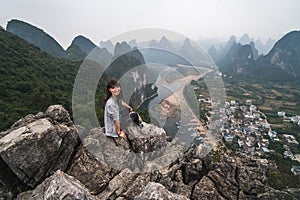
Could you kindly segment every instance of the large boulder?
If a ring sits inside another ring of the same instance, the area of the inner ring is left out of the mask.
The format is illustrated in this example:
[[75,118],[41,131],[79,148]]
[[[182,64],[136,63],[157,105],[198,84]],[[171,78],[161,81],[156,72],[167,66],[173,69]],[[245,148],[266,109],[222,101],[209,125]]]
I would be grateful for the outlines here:
[[225,158],[219,163],[208,173],[207,177],[213,182],[215,186],[218,191],[223,197],[231,199],[235,199],[238,194],[240,190],[239,183],[237,179],[238,176],[237,171],[238,168],[236,162],[230,158]]
[[138,171],[141,166],[141,161],[137,158],[135,153],[130,150],[129,147],[128,141],[120,138],[113,139],[105,136],[104,128],[95,128],[90,131],[86,133],[81,137],[83,144],[88,151],[92,155],[96,158],[98,162],[104,163],[109,167],[117,173],[124,169],[128,168],[134,171],[136,168]]
[[266,169],[264,169],[258,164],[256,160],[249,157],[241,158],[238,157],[224,156],[221,161],[212,165],[210,170],[207,175],[202,178],[199,183],[196,184],[192,195],[194,199],[250,199],[259,195],[265,192],[266,186]]
[[125,169],[123,170],[111,180],[105,190],[100,194],[98,196],[99,199],[114,199],[118,197],[128,189],[130,185],[132,185],[138,175],[137,173],[133,173],[130,169]]
[[126,190],[122,195],[125,199],[133,199],[133,198],[141,193],[149,182],[150,182],[151,178],[148,176],[144,174],[140,175],[128,186]]
[[59,170],[57,172],[48,178],[33,190],[22,193],[15,199],[20,200],[35,200],[40,199],[47,200],[62,199],[83,200],[83,199],[87,200],[91,200],[96,199],[96,198],[92,196],[82,183],[81,183],[73,177],[68,175],[63,172]]
[[165,130],[156,126],[152,124],[143,123],[143,126],[139,126],[131,125],[127,127],[127,131],[128,139],[131,145],[132,150],[137,153],[144,152],[144,153],[151,152],[158,150],[161,148],[166,147],[167,143],[167,136]]
[[49,107],[45,114],[40,112],[36,115],[30,115],[16,122],[12,127],[0,140],[0,163],[3,163],[1,171],[8,171],[11,173],[1,173],[0,181],[5,183],[3,187],[13,188],[14,184],[4,180],[17,180],[23,184],[19,186],[24,188],[24,185],[30,188],[33,188],[43,181],[47,177],[51,175],[59,169],[63,170],[67,169],[73,153],[80,143],[76,128],[70,119],[68,112],[61,105],[55,105]]
[[215,184],[207,177],[203,177],[200,182],[196,184],[194,189],[192,198],[196,200],[209,200],[213,199],[218,200],[223,200],[225,199],[218,191]]
[[108,184],[110,180],[116,174],[111,172],[113,171],[112,170],[106,163],[102,162],[98,162],[94,156],[88,151],[83,147],[81,147],[77,152],[73,159],[75,159],[74,160],[67,171],[66,170],[67,173],[75,178],[85,185],[85,187],[89,190],[91,194],[98,194],[104,190]]
[[[105,136],[105,132],[104,128],[95,128],[87,132],[83,131],[80,135],[84,145],[89,152],[100,162],[105,163],[110,167],[116,170],[122,170],[128,168],[133,171],[137,172],[141,172],[148,163],[147,162],[158,158],[164,154],[166,149],[168,149],[170,145],[168,147],[167,137],[166,133],[163,129],[151,124],[143,123],[143,126],[129,125],[126,130],[128,137],[127,141],[121,138],[117,138],[113,139]],[[176,153],[176,156],[171,156],[174,157],[178,158]],[[161,161],[158,162],[162,163]]]
[[137,196],[133,199],[138,200],[150,199],[157,200],[163,199],[174,200],[187,200],[189,199],[184,196],[173,193],[169,191],[162,185],[158,183],[153,182],[149,182],[145,188],[143,192],[142,192]]

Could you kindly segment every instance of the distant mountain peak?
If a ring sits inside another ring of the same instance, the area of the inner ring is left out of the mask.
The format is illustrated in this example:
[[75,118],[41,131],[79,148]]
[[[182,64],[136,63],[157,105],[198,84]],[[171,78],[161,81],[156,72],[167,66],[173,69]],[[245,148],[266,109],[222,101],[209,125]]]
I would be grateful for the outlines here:
[[259,39],[261,38],[257,38],[255,41],[255,46],[257,49],[260,55],[261,54],[266,55],[271,49],[274,45],[275,44],[275,40],[270,39],[266,42],[264,43]]
[[162,36],[160,42],[169,42],[165,36]]
[[87,54],[95,48],[96,46],[92,41],[85,37],[81,35],[78,36],[73,39],[72,44],[75,44],[77,46],[83,51]]
[[118,56],[125,54],[130,51],[132,50],[132,49],[128,43],[124,41],[121,43],[117,42],[115,47],[114,54],[115,57]]
[[230,44],[237,43],[237,37],[234,35],[232,35],[228,41],[227,43],[232,43]]
[[115,46],[114,45],[110,40],[106,41],[101,41],[99,45],[101,49],[102,48],[103,48],[107,49],[112,55],[114,52]]
[[164,36],[162,36],[161,40],[159,42],[158,46],[164,49],[173,49],[173,47],[170,43],[168,39]]
[[[218,67],[223,73],[227,73],[235,75],[251,77],[263,80],[272,80],[281,81],[285,80],[294,81],[299,81],[300,71],[300,31],[291,31],[283,36],[280,40],[278,40],[270,51],[265,55],[260,55],[257,59],[257,46],[261,44],[260,40],[256,40],[256,43],[252,42],[246,45],[241,45],[240,43],[233,45],[228,54],[217,62]],[[214,49],[210,50],[211,55],[216,55]]]
[[300,41],[300,31],[291,31],[285,35],[280,39],[276,42],[274,46],[268,54],[261,59],[262,64],[263,63],[279,69],[282,70],[288,74],[295,77],[300,75],[300,47],[299,49]]
[[100,65],[105,66],[110,62],[112,58],[112,54],[105,48],[100,48],[94,44],[91,40],[85,37],[86,36],[79,35],[73,39],[71,46],[67,49],[67,58],[74,60],[82,60],[88,57],[88,58],[93,60],[100,64]]
[[59,57],[63,57],[65,56],[65,52],[61,45],[52,37],[41,29],[21,20],[13,19],[7,23],[7,25],[6,30],[20,37],[30,43],[38,47],[42,50],[48,53]]
[[157,40],[151,40],[149,44],[149,47],[157,47],[158,45],[158,44]]
[[248,44],[252,41],[247,33],[246,33],[239,39],[239,43],[241,43],[243,45]]
[[191,41],[187,38],[184,40],[183,47],[192,47]]
[[133,40],[130,40],[128,44],[133,48],[133,47],[137,47],[137,43],[135,39],[131,39]]
[[[88,41],[92,43],[88,38],[82,35],[80,35],[76,36],[73,40],[72,43],[75,42],[81,41],[84,40]],[[96,45],[95,44],[95,46],[96,46]]]

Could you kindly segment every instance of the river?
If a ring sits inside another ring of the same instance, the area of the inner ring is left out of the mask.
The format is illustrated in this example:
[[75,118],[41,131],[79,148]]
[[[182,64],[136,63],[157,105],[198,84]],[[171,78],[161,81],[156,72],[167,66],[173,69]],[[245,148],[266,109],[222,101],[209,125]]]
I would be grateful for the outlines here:
[[[174,69],[167,68],[161,71],[155,83],[154,84],[157,88],[157,95],[143,102],[139,108],[140,109],[147,109],[149,113],[151,119],[151,123],[156,124],[164,129],[172,138],[177,137],[186,144],[187,148],[192,142],[197,144],[201,143],[200,137],[196,137],[198,133],[199,120],[192,112],[185,103],[185,99],[183,94],[183,90],[184,86],[192,80],[198,80],[202,75],[194,76],[181,77],[181,79],[176,80],[171,83],[166,83],[166,77],[169,73],[174,71]],[[178,107],[174,117],[162,118],[161,119],[161,115],[164,115],[165,110],[161,109],[162,110],[155,109],[156,106],[160,105],[163,100],[166,100],[170,103]],[[176,99],[176,101],[173,100]]]

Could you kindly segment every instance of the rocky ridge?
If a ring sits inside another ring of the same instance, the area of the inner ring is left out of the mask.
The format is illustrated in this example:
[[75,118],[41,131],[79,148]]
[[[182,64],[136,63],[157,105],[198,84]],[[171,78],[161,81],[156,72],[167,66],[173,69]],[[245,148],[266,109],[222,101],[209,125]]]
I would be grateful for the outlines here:
[[[192,146],[187,152],[180,152],[180,142],[173,141],[168,142],[166,133],[161,129],[150,124],[145,124],[144,128],[130,127],[134,133],[127,142],[123,141],[118,144],[119,151],[117,156],[111,147],[116,147],[112,140],[105,140],[103,128],[95,128],[88,132],[88,136],[82,139],[82,135],[87,133],[73,124],[68,113],[62,106],[55,105],[49,107],[46,112],[35,115],[29,115],[18,121],[8,131],[0,133],[0,199],[126,199],[271,199],[299,199],[300,191],[289,189],[278,191],[268,186],[265,174],[268,166],[264,166],[257,160],[253,158],[232,156],[225,155],[219,162],[212,162],[210,154],[200,158],[201,147]],[[110,165],[108,158],[115,159],[123,159],[123,167],[115,168]],[[108,149],[93,151],[97,144]],[[152,137],[142,139],[140,134],[148,134]],[[127,163],[135,161],[132,166]],[[163,161],[168,164],[162,165]]]

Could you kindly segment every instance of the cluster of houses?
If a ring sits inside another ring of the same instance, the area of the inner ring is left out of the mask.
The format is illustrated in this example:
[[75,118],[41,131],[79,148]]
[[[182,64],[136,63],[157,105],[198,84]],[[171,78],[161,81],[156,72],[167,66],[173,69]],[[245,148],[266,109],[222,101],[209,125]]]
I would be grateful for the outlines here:
[[[236,146],[237,150],[240,154],[248,154],[255,155],[259,156],[267,154],[275,150],[269,149],[270,141],[282,142],[284,150],[283,156],[300,162],[290,150],[290,146],[297,146],[300,144],[293,135],[287,134],[282,134],[279,139],[277,132],[272,130],[269,123],[267,121],[267,117],[261,112],[257,108],[257,106],[253,105],[251,100],[247,100],[244,104],[241,104],[233,100],[234,101],[226,102],[225,109],[221,110],[225,117],[225,119],[221,130],[222,132],[222,136],[226,142],[228,142]],[[293,166],[291,170],[293,174],[300,174],[300,166]],[[295,117],[290,117],[291,121],[299,123],[300,115]],[[283,116],[285,116],[284,113],[277,113]]]
[[288,117],[287,117],[285,112],[284,111],[280,111],[276,113],[278,114],[277,115],[281,117],[283,117],[283,121],[286,122],[291,122],[300,126],[300,117],[299,115]]
[[[236,149],[236,153],[243,155],[249,154],[256,156],[268,155],[271,152],[275,151],[269,147],[271,142],[280,142],[283,146],[284,151],[283,156],[290,159],[300,161],[300,154],[295,155],[291,152],[290,147],[293,146],[299,146],[299,142],[297,140],[293,135],[287,134],[279,134],[275,131],[272,130],[270,124],[268,123],[266,115],[257,109],[257,106],[252,104],[252,100],[247,100],[243,103],[238,102],[234,100],[229,101],[231,102],[226,102],[225,107],[220,109],[220,113],[222,117],[221,129],[222,137],[227,143],[230,143],[233,148]],[[278,116],[283,116],[285,121],[296,123],[300,126],[300,116],[286,117],[284,112],[278,112]],[[300,174],[300,165],[298,166],[292,166],[291,172],[295,174]],[[199,101],[205,103],[211,103],[210,99],[201,98]]]
[[[279,138],[277,132],[272,130],[269,124],[265,115],[257,109],[257,106],[253,105],[251,100],[246,100],[245,104],[241,104],[233,100],[234,101],[226,102],[225,110],[221,111],[225,114],[225,121],[222,128],[222,135],[225,141],[234,143],[238,145],[239,151],[246,153],[250,153],[254,155],[260,155],[274,151],[269,149],[270,140],[280,142],[282,139],[285,147],[294,146],[300,145],[293,135],[286,134],[282,134],[282,137]],[[285,148],[284,156],[293,159],[295,158],[289,148]]]
[[222,128],[222,136],[226,142],[232,142],[238,145],[238,148],[241,152],[255,154],[268,153],[271,151],[268,149],[269,145],[269,139],[278,140],[276,133],[271,131],[270,125],[267,120],[264,114],[257,110],[257,106],[253,105],[251,100],[247,100],[243,105],[233,100],[225,103],[225,109],[221,111],[225,114],[225,121]]

